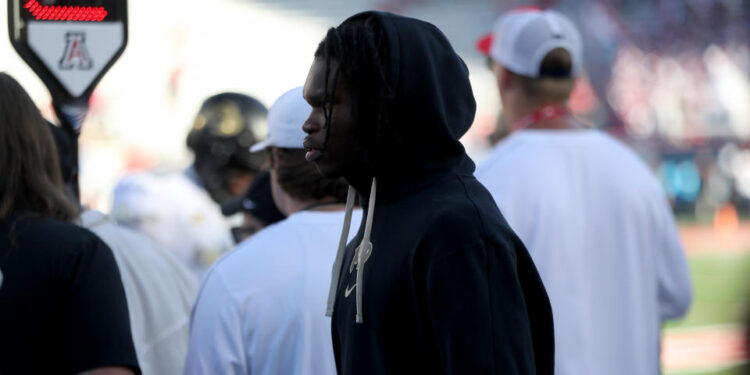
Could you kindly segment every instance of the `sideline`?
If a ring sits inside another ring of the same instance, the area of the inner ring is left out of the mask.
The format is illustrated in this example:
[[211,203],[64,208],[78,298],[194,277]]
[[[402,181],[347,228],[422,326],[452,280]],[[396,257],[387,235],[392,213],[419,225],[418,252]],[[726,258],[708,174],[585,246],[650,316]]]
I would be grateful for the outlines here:
[[701,224],[679,225],[680,236],[688,256],[710,254],[721,254],[750,252],[750,221],[747,221],[738,223],[737,227],[729,229],[715,229],[713,225]]
[[736,324],[722,324],[693,327],[686,327],[664,330],[662,346],[662,369],[669,375],[683,375],[728,369],[746,362],[748,353],[744,340],[744,329],[742,325]]

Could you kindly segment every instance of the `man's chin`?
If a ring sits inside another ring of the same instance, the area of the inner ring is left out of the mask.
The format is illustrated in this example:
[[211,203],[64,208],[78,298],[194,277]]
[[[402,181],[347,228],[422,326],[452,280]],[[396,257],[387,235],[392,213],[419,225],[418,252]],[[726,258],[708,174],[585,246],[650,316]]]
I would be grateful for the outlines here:
[[330,165],[323,160],[319,160],[313,162],[317,168],[320,173],[325,177],[329,179],[333,179],[338,178],[343,176],[342,172],[340,168],[336,168]]

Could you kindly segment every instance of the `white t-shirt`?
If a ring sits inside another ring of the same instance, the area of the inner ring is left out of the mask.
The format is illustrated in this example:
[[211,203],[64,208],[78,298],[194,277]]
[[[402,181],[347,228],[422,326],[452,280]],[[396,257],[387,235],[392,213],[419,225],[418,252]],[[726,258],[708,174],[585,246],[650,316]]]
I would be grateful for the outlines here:
[[171,254],[143,236],[133,231],[116,225],[105,214],[95,211],[86,211],[79,218],[80,225],[90,230],[102,239],[111,249],[118,265],[127,301],[132,335],[140,367],[144,375],[180,374],[183,370],[189,335],[189,314],[198,290],[198,282],[194,275]]
[[118,182],[113,195],[112,217],[115,222],[148,236],[161,246],[174,254],[200,278],[211,265],[223,254],[234,246],[229,223],[223,216],[219,205],[214,202],[206,191],[188,176],[189,172],[160,175],[149,173],[138,173],[127,176]]
[[692,296],[689,273],[675,222],[660,184],[641,160],[621,143],[597,130],[524,130],[515,133],[499,144],[477,168],[476,176],[489,190],[509,224],[526,245],[535,262],[549,295],[553,309],[556,347],[555,373],[559,375],[607,375],[659,374],[659,366],[661,322],[683,315],[690,305]]
[[[332,271],[345,212],[323,212],[301,211],[280,222],[265,228],[240,244],[236,249],[225,256],[207,273],[192,314],[190,342],[185,374],[314,374],[332,374],[336,372],[331,339],[330,318],[325,316],[326,306]],[[361,210],[355,210],[352,221],[361,222]]]

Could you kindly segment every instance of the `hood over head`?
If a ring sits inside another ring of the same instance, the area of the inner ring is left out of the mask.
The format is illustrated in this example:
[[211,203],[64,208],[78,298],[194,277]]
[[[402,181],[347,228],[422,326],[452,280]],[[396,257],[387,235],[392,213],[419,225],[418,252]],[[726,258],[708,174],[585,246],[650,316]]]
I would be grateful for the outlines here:
[[[366,22],[375,27],[380,26],[383,32],[384,55],[379,57],[385,66],[384,77],[388,92],[383,108],[385,113],[379,124],[375,124],[375,141],[368,146],[372,160],[367,167],[384,187],[418,181],[440,171],[457,170],[468,173],[473,172],[474,165],[466,155],[459,139],[470,127],[474,119],[476,107],[466,65],[456,53],[443,33],[436,27],[428,22],[384,12],[369,11],[353,15],[336,28],[341,32],[355,23]],[[359,71],[347,72],[344,66],[345,75],[358,75]],[[360,192],[367,191],[368,186],[357,187]],[[365,113],[359,117],[373,115]]]
[[[319,49],[325,57],[341,59],[339,66],[354,98],[353,120],[359,129],[360,139],[365,150],[365,165],[361,166],[366,181],[347,179],[363,197],[367,212],[362,240],[355,250],[357,274],[356,293],[356,323],[364,323],[362,314],[364,271],[365,263],[375,248],[370,239],[375,211],[377,191],[381,191],[386,200],[404,190],[410,190],[433,177],[450,173],[471,174],[475,166],[468,157],[459,139],[470,128],[475,115],[476,105],[468,77],[469,73],[465,64],[453,49],[444,34],[433,25],[420,20],[382,12],[369,11],[352,16],[330,32]],[[332,314],[353,208],[354,190],[349,188],[345,221],[333,270],[327,310],[327,314]],[[354,66],[348,56],[359,56],[362,66]],[[382,33],[374,32],[375,36],[369,35],[366,30],[379,27]],[[367,45],[374,45],[378,55],[373,56]],[[371,182],[370,188],[363,184]]]

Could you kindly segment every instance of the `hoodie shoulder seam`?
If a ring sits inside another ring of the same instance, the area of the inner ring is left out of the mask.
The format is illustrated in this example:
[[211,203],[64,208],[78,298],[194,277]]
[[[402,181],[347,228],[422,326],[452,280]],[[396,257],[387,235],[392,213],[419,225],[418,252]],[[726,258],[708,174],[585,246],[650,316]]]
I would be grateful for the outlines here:
[[[489,256],[489,250],[486,246],[487,233],[488,233],[486,226],[476,202],[469,193],[464,180],[466,177],[456,173],[456,177],[459,181],[464,191],[464,193],[474,209],[474,213],[479,223],[482,237],[478,244],[484,249],[485,256]],[[488,268],[485,268],[486,281],[488,286],[493,285],[490,281],[490,272]],[[490,322],[492,331],[494,332],[495,320],[491,317]],[[492,348],[493,354],[495,354],[494,358],[497,358],[497,349],[493,343]],[[496,362],[492,360],[491,364],[493,372],[496,370]],[[491,316],[495,317],[495,311],[491,311]],[[490,292],[488,288],[488,298],[491,299]],[[489,268],[489,262],[484,266]],[[491,305],[489,309],[492,309]]]
[[487,238],[487,231],[486,226],[484,221],[479,213],[480,211],[478,206],[474,199],[472,198],[467,189],[466,184],[464,180],[465,177],[459,174],[454,175],[461,185],[464,193],[467,199],[471,204],[474,210],[475,217],[480,224],[481,232],[483,240]]

